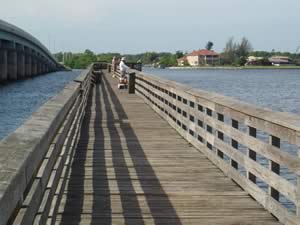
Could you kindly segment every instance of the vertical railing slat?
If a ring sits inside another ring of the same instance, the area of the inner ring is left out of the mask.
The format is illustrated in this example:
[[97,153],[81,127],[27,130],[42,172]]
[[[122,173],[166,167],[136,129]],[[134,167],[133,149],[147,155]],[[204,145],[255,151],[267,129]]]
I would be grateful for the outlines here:
[[[232,139],[231,140],[231,144],[233,148],[238,149],[238,142],[236,140]],[[232,119],[232,126],[233,128],[238,129],[239,125],[237,120]],[[231,159],[231,165],[233,168],[238,169],[238,164],[235,160]]]
[[[223,141],[224,141],[224,133],[223,133],[219,131],[217,131],[218,138]],[[217,149],[217,155],[221,158],[223,159],[224,157],[224,153],[219,149]],[[224,115],[219,113],[217,115],[218,120],[222,122],[224,122]]]
[[[269,163],[269,169],[273,172],[279,175],[280,173],[280,165],[277,163],[270,160]],[[280,138],[270,135],[269,140],[270,144],[275,147],[280,148]],[[270,186],[269,189],[269,193],[275,200],[279,201],[279,192],[277,190]]]
[[[256,138],[257,134],[256,128],[252,127],[249,126],[248,129],[249,136],[254,137]],[[248,148],[248,157],[253,160],[256,161],[256,152],[254,151],[250,148]],[[248,179],[252,181],[254,183],[256,183],[256,177],[255,175],[248,171],[247,175]]]

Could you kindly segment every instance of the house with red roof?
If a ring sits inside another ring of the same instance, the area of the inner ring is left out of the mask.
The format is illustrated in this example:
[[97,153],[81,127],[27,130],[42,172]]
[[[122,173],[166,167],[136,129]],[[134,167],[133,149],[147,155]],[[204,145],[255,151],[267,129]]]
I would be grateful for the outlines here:
[[199,50],[196,50],[190,53],[182,58],[178,59],[178,65],[182,65],[186,62],[191,66],[209,65],[213,65],[219,62],[220,60],[220,55],[214,51],[212,50],[203,49]]

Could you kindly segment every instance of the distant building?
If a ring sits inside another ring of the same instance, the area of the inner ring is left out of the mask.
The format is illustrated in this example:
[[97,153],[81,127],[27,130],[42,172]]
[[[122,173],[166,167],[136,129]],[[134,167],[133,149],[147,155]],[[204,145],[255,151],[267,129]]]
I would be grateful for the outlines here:
[[[195,51],[194,51],[189,54],[185,56],[187,61],[189,65],[193,66],[208,65],[213,65],[219,62],[220,60],[220,55],[217,53],[211,50],[203,49]],[[185,60],[183,57],[182,60]]]
[[177,65],[179,66],[183,66],[187,64],[188,64],[187,57],[188,56],[184,56],[181,58],[177,59]]
[[263,57],[249,56],[247,59],[247,61],[245,65],[246,66],[252,66],[250,65],[257,66],[267,66],[272,65],[270,61],[269,62],[268,58]]
[[274,56],[270,58],[269,59],[270,63],[275,66],[289,65],[293,65],[295,64],[289,57],[285,56]]

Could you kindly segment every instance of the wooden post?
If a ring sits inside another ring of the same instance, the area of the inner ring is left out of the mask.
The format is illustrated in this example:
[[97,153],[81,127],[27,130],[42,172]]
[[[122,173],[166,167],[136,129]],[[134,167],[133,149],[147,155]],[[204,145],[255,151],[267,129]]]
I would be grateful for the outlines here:
[[[218,137],[220,140],[224,140],[224,134],[222,132],[218,131],[217,132]],[[219,114],[218,112],[217,116],[219,121],[224,122],[224,116],[223,114]],[[220,158],[224,158],[224,153],[218,149],[217,150],[217,154]]]
[[135,92],[135,73],[130,73],[129,76],[128,91],[129,94],[134,94]]
[[[248,157],[255,161],[256,161],[256,152],[252,150],[249,147],[248,150]],[[257,131],[256,133],[256,128],[250,127],[250,125],[248,128],[248,132],[251,137],[256,137],[257,133],[256,135]],[[248,179],[252,181],[254,183],[256,183],[256,176],[250,172],[248,171],[247,175]]]
[[[280,173],[280,165],[275,162],[274,162],[271,160],[270,159],[269,166],[270,170],[279,175]],[[269,140],[270,144],[276,147],[280,148],[280,138],[270,135]],[[279,201],[279,192],[275,189],[273,187],[269,186],[269,193],[275,200]]]
[[[233,148],[238,149],[238,142],[236,140],[232,139],[231,142]],[[238,169],[238,164],[235,160],[231,159],[231,166],[236,169]],[[232,127],[236,129],[238,129],[238,121],[233,119],[232,120]]]

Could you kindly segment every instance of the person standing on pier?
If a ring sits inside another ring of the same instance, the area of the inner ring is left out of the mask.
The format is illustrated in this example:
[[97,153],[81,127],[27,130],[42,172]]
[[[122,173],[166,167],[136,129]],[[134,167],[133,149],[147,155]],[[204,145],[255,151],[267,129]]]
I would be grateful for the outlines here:
[[127,78],[126,73],[128,69],[131,69],[124,63],[126,62],[126,58],[122,56],[121,61],[119,65],[120,73],[121,76],[119,80],[118,87],[119,89],[123,88],[127,88]]
[[130,69],[125,63],[126,62],[126,58],[124,56],[123,58],[122,56],[121,61],[119,65],[119,67],[122,79],[123,78],[125,78],[127,70]]
[[112,60],[112,68],[113,74],[117,69],[117,65],[119,64],[119,60],[115,55]]

